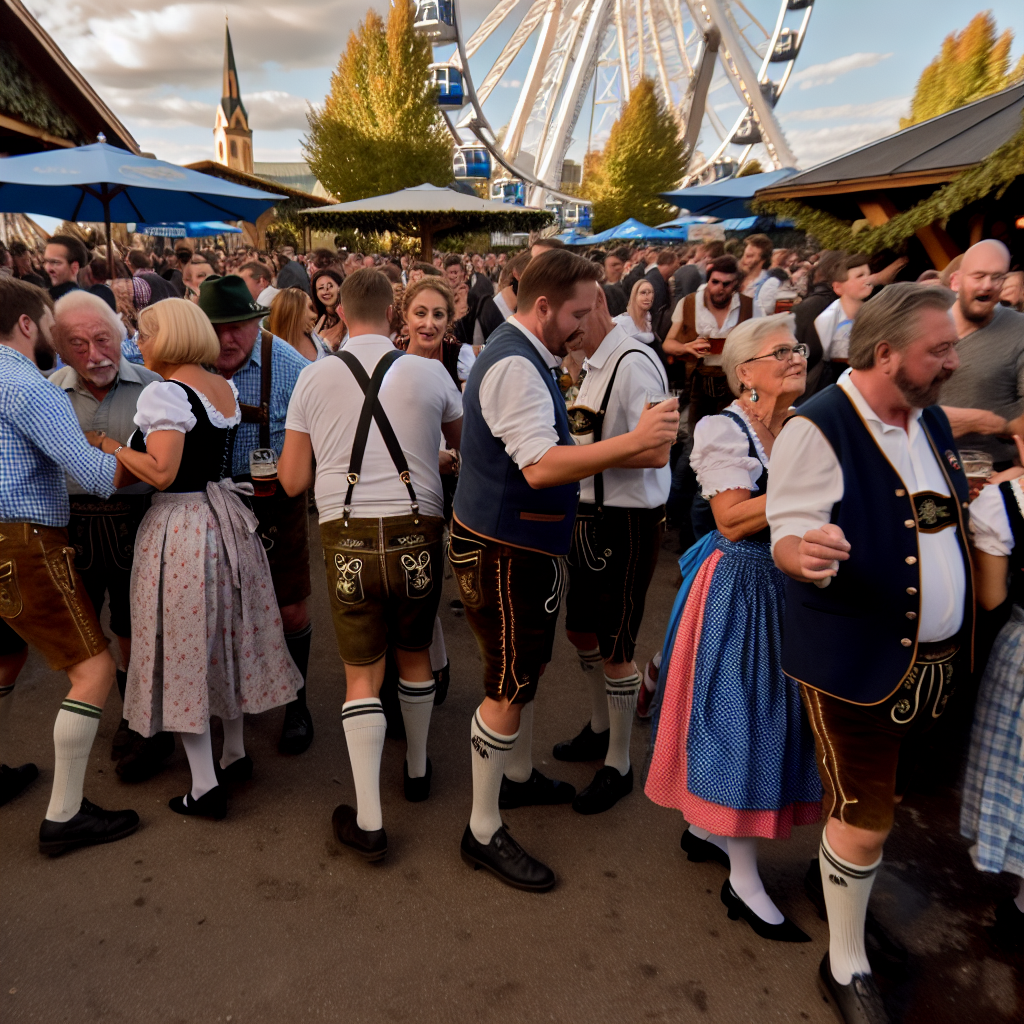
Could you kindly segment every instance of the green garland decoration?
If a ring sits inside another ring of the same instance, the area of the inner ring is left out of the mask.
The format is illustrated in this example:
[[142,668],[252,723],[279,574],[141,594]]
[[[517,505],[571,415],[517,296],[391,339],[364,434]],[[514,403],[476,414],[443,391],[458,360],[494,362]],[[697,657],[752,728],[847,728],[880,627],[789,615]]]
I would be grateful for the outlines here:
[[47,91],[33,84],[34,79],[9,43],[0,40],[0,110],[54,136],[79,144],[84,144],[86,140],[72,118],[58,107]]
[[1024,172],[1024,124],[1014,135],[979,164],[963,172],[928,197],[909,209],[896,215],[884,225],[855,231],[852,223],[796,200],[756,200],[750,205],[755,213],[794,221],[799,228],[814,236],[823,248],[859,252],[870,256],[886,249],[894,249],[919,230],[937,221],[943,221],[964,208],[994,192],[999,200],[1013,181]]

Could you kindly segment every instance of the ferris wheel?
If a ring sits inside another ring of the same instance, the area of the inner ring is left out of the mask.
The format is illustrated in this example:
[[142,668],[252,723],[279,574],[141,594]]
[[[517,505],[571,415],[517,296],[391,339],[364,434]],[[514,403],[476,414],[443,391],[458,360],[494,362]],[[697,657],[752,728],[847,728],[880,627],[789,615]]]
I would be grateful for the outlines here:
[[[729,176],[754,155],[776,170],[797,163],[773,111],[791,76],[807,32],[814,0],[499,0],[468,39],[463,33],[458,0],[417,0],[416,29],[433,42],[436,62],[430,67],[439,91],[439,103],[456,143],[456,177],[489,178],[496,163],[520,188],[517,198],[539,207],[549,200],[573,201],[561,190],[566,153],[586,132],[587,149],[600,147],[640,78],[650,77],[678,125],[680,146],[688,155],[686,182],[697,183]],[[495,130],[486,112],[495,89],[520,55],[530,59],[512,116]],[[491,53],[501,48],[488,69],[480,51]]]

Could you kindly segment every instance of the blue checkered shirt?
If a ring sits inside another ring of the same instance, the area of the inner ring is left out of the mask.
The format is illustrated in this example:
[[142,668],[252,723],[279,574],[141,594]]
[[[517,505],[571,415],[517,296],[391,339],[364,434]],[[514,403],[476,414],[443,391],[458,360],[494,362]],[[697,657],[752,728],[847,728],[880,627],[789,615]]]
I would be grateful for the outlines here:
[[69,503],[65,477],[67,472],[89,493],[106,498],[113,493],[117,459],[87,444],[66,393],[42,376],[34,362],[9,346],[0,344],[0,522],[31,522],[54,527],[66,527],[69,520]]

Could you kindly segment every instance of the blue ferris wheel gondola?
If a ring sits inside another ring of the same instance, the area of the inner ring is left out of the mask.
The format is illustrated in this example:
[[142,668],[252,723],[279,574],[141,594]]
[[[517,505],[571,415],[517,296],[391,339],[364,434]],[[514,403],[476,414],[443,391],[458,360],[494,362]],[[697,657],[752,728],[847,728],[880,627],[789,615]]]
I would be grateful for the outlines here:
[[455,152],[453,162],[453,174],[456,179],[489,179],[491,175],[491,160],[489,152],[482,144],[459,146]]
[[492,200],[516,205],[525,206],[526,199],[525,194],[525,185],[521,180],[510,178],[498,178],[491,183],[490,196]]
[[417,0],[414,28],[418,33],[425,36],[436,46],[457,42],[457,33],[452,0]]
[[441,110],[459,110],[465,105],[462,72],[451,64],[443,63],[429,65],[431,76],[429,83],[438,86],[438,104]]

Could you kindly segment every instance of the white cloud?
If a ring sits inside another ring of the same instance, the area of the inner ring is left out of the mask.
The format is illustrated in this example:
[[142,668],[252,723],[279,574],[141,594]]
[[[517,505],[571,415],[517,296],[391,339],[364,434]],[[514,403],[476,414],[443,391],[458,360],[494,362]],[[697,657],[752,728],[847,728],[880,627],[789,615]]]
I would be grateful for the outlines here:
[[791,79],[799,83],[802,90],[832,83],[842,76],[856,70],[873,67],[882,61],[891,57],[892,53],[857,52],[822,64],[812,65],[793,74]]
[[519,88],[522,86],[522,82],[517,79],[507,80],[503,79],[498,82],[500,88]]
[[909,112],[909,97],[903,96],[889,98],[869,103],[855,104],[846,104],[785,112],[780,114],[780,120],[785,124],[800,122],[865,118],[878,117],[893,121]]
[[851,151],[892,133],[898,125],[878,121],[822,127],[818,129],[787,129],[786,137],[797,158],[800,168],[809,168],[832,158]]

